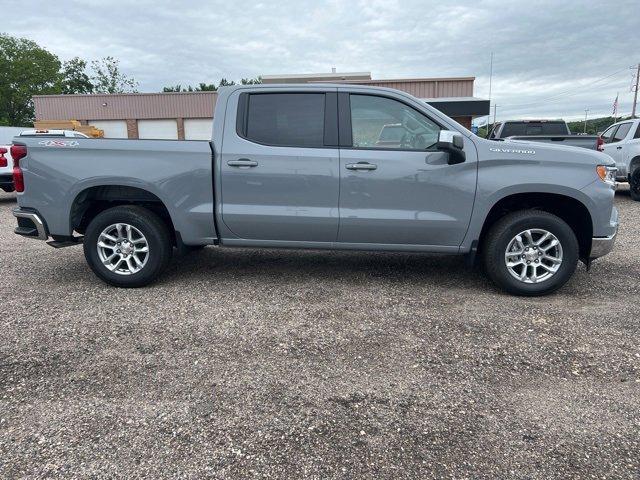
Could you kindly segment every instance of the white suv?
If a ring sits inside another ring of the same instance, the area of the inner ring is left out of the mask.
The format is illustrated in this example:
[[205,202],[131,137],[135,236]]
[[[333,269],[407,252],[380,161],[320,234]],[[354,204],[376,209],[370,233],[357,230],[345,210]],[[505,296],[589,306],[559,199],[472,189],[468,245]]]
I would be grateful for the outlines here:
[[632,198],[637,201],[640,201],[640,119],[631,119],[616,123],[604,131],[601,136],[604,143],[599,149],[612,157],[616,163],[617,171],[617,181],[626,182],[630,182],[630,189]]

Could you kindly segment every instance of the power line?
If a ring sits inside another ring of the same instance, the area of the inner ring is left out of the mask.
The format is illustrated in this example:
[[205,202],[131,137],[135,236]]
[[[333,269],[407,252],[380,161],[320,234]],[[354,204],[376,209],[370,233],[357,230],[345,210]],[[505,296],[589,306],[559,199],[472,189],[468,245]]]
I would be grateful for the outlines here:
[[[554,103],[552,102],[559,99],[562,97],[567,97],[577,95],[585,92],[577,91],[574,89],[556,94],[549,97],[532,102],[520,104],[511,104],[507,105],[503,104],[502,107],[513,107],[528,106],[535,105],[543,103]],[[581,85],[580,88],[588,87],[615,76],[623,72],[629,71],[627,66],[625,68],[617,71],[611,74],[593,81],[586,84]],[[605,85],[612,82],[607,82],[603,85]]]

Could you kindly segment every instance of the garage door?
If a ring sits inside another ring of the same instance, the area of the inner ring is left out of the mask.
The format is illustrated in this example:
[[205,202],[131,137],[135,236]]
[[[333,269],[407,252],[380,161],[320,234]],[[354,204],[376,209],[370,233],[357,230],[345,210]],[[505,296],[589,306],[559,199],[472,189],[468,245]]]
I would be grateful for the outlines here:
[[176,140],[178,139],[177,128],[177,120],[138,120],[138,134],[140,139],[171,139]]
[[114,120],[94,121],[90,120],[88,123],[93,126],[104,131],[104,138],[128,138],[127,127],[126,121]]
[[212,136],[212,127],[213,119],[209,118],[207,119],[184,119],[185,140],[210,140]]

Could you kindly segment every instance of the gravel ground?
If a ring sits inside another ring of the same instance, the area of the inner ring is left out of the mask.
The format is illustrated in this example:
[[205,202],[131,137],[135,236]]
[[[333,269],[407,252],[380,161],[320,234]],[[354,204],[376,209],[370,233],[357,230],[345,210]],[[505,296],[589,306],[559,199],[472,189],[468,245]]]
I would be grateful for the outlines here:
[[582,265],[570,283],[554,296],[534,299],[510,297],[496,290],[479,272],[466,270],[463,259],[423,255],[296,251],[220,250],[209,248],[173,262],[163,280],[148,289],[124,290],[105,286],[88,270],[79,246],[59,250],[13,234],[15,196],[0,193],[0,332],[0,478],[517,478],[637,478],[640,474],[640,294],[640,206],[623,190],[616,195],[623,222],[615,252],[597,262],[589,274]]

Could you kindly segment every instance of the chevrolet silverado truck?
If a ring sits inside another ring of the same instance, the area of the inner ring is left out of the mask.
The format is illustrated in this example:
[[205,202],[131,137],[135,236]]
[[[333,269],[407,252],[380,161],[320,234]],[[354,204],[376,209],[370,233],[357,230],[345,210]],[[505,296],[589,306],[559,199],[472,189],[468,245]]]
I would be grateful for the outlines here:
[[[481,258],[489,277],[502,289],[518,295],[543,295],[558,289],[570,279],[580,259],[587,264],[612,250],[618,227],[618,213],[614,205],[615,164],[609,156],[595,151],[542,144],[527,146],[513,142],[495,142],[479,138],[444,114],[406,93],[390,89],[352,85],[312,84],[234,86],[221,89],[215,107],[212,141],[16,138],[11,146],[18,203],[16,234],[46,240],[55,248],[82,243],[88,265],[104,282],[121,287],[141,287],[157,278],[169,262],[174,250],[182,252],[208,245],[223,247],[331,249],[441,253],[467,256],[470,264]],[[389,124],[403,128],[400,142],[379,144],[380,132]]]

